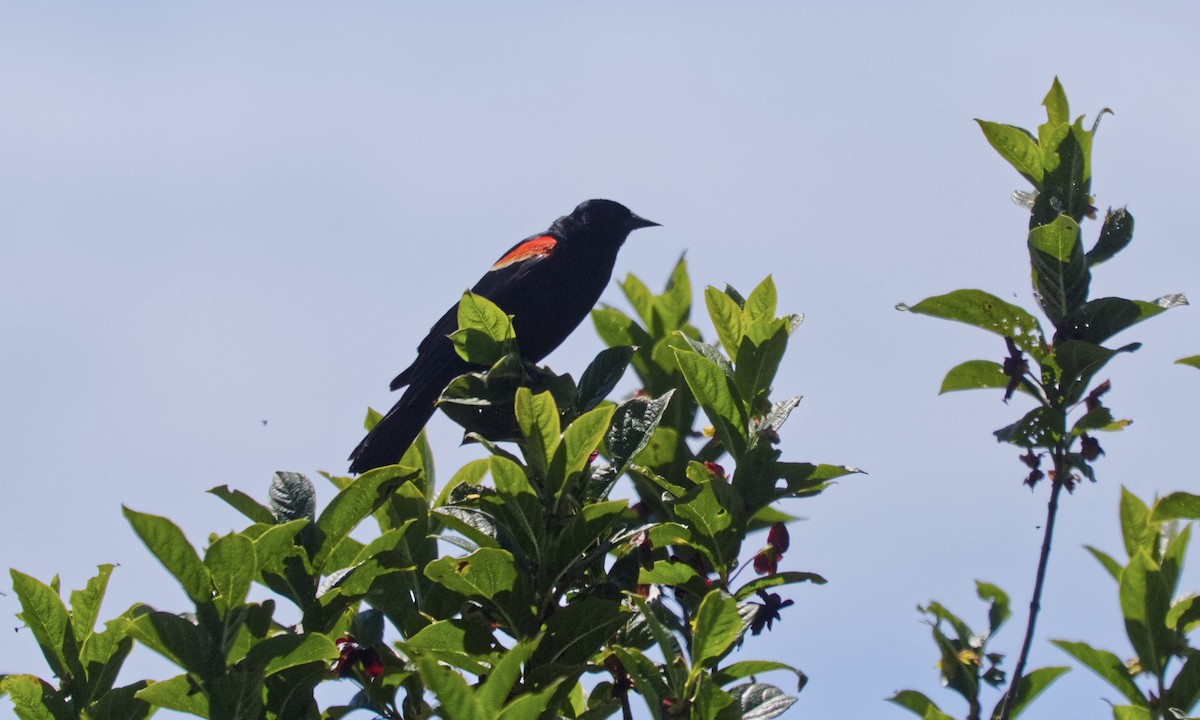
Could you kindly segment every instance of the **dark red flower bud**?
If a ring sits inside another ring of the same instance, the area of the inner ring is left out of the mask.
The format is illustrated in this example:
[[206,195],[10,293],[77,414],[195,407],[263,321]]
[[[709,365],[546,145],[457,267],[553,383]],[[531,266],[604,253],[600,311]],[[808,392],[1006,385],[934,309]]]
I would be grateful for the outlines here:
[[714,462],[705,461],[704,465],[709,472],[714,475],[723,479],[727,479],[726,472],[722,466]]

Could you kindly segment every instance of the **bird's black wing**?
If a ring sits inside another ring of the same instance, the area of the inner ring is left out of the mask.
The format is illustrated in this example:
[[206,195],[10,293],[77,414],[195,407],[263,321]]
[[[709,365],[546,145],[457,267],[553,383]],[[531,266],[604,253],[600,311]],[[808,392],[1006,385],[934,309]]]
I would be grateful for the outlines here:
[[[472,288],[473,292],[486,298],[503,308],[510,306],[514,292],[528,292],[527,283],[522,279],[531,275],[536,286],[537,269],[541,262],[552,255],[559,240],[553,236],[544,234],[529,237],[516,244],[502,255],[491,268]],[[418,358],[392,381],[390,389],[394,391],[409,384],[420,366],[427,362],[441,362],[446,360],[446,350],[450,347],[445,338],[459,328],[457,316],[459,304],[455,303],[431,328],[427,335],[418,346]]]

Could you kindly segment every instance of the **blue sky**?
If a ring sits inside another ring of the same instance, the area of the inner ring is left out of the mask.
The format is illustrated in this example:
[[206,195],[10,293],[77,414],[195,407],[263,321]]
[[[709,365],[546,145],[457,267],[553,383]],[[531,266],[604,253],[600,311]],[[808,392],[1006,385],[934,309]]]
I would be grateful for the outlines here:
[[[937,687],[934,648],[914,608],[934,597],[982,626],[984,608],[972,595],[976,577],[1009,590],[1017,615],[995,648],[1015,658],[1038,547],[1047,489],[1024,490],[1018,454],[990,436],[1027,409],[988,393],[936,396],[943,373],[963,359],[1000,357],[1002,343],[973,329],[895,312],[894,304],[970,286],[1031,306],[1022,212],[1007,199],[1023,182],[986,144],[972,117],[1036,127],[1051,78],[1060,76],[1076,114],[1112,107],[1096,139],[1093,188],[1101,207],[1129,204],[1138,221],[1132,247],[1095,273],[1093,292],[1143,299],[1196,290],[1200,256],[1195,237],[1198,8],[1190,3],[1096,3],[574,3],[469,4],[5,3],[0,6],[0,470],[0,564],[78,588],[100,563],[117,562],[106,617],[138,600],[182,610],[184,599],[122,521],[119,504],[173,517],[199,545],[209,532],[239,528],[239,517],[203,490],[225,483],[261,497],[274,470],[343,471],[367,405],[390,407],[387,382],[408,363],[422,333],[505,249],[590,197],[612,197],[664,226],[632,236],[616,266],[660,288],[677,256],[686,251],[694,285],[750,287],[772,272],[783,310],[805,314],[776,383],[776,394],[805,397],[782,434],[787,458],[853,464],[869,471],[789,510],[808,519],[793,528],[789,564],[826,575],[828,586],[796,588],[780,629],[742,654],[792,662],[812,676],[792,716],[871,718],[907,717],[881,699],[904,687],[924,690],[956,714],[963,710]],[[1120,335],[1145,347],[1109,366],[1111,408],[1136,422],[1126,433],[1105,438],[1098,482],[1065,499],[1033,665],[1072,663],[1045,639],[1086,639],[1126,655],[1113,585],[1081,545],[1120,550],[1115,511],[1121,484],[1143,496],[1196,487],[1191,410],[1200,398],[1200,375],[1171,361],[1200,352],[1195,312],[1184,307]],[[1064,677],[1025,717],[1104,716],[1113,693],[1081,667]],[[0,672],[46,672],[27,631],[0,644]],[[586,324],[547,362],[576,375],[601,344]],[[480,450],[457,448],[457,428],[440,416],[429,428],[444,475]],[[165,677],[167,670],[141,649],[130,660],[130,677]],[[0,595],[0,616],[15,626],[16,598]],[[623,305],[615,286],[604,301]]]

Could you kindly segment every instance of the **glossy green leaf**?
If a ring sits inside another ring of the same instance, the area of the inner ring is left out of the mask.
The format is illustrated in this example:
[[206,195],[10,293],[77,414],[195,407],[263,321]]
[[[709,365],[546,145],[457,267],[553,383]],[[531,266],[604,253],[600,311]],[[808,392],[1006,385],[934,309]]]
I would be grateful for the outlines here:
[[1061,214],[1054,222],[1032,229],[1029,234],[1029,247],[1035,288],[1042,308],[1056,326],[1061,326],[1070,315],[1079,311],[1087,301],[1090,275],[1084,256],[1079,225],[1070,217]]
[[773,320],[775,316],[777,303],[777,291],[772,276],[768,275],[747,297],[743,310],[744,317],[751,322],[767,320]]
[[178,582],[193,603],[200,605],[209,602],[212,596],[212,586],[208,571],[196,551],[176,525],[166,518],[142,513],[123,507],[123,513],[141,540]]
[[947,714],[939,709],[936,704],[924,694],[911,690],[904,690],[887,699],[890,702],[906,709],[924,720],[954,720],[953,716]]
[[[1041,667],[1023,674],[1018,684],[1016,699],[1008,716],[1015,719],[1043,692],[1058,678],[1070,669],[1069,667]],[[1008,693],[1006,692],[998,702],[992,716],[994,718],[998,717],[1006,701]]]
[[982,600],[989,603],[988,617],[989,621],[989,636],[994,634],[1011,616],[1010,602],[1007,594],[1000,588],[993,584],[976,581],[977,596]]
[[456,352],[463,360],[476,365],[491,366],[510,351],[515,336],[510,318],[505,312],[485,297],[468,291],[464,293],[458,305],[457,313],[458,329],[449,336]]
[[620,474],[628,465],[651,441],[673,396],[674,389],[659,398],[634,397],[620,404],[615,410],[605,437],[605,445],[615,471]]
[[816,573],[795,571],[785,571],[757,578],[748,582],[734,593],[734,597],[739,600],[743,600],[755,594],[758,590],[790,584],[809,582],[819,585],[826,584],[826,579]]
[[206,552],[204,563],[208,570],[216,594],[215,601],[222,612],[234,609],[244,603],[255,575],[256,563],[254,543],[244,536],[232,532],[218,539],[210,545]]
[[653,294],[641,280],[630,273],[619,284],[628,301],[647,328],[654,332],[654,311],[655,299]]
[[78,647],[67,608],[55,590],[34,578],[14,569],[10,571],[14,590],[20,602],[22,610],[19,617],[31,631],[51,669],[59,678],[70,678],[83,673],[77,662]]
[[72,592],[70,596],[70,614],[73,633],[77,643],[81,646],[93,635],[98,620],[100,607],[107,589],[109,579],[114,568],[111,564],[98,565],[98,574],[89,580],[83,589]]
[[198,692],[193,678],[186,674],[182,674],[164,681],[153,682],[136,694],[138,698],[154,706],[169,710],[190,714],[205,718],[209,717],[209,707],[207,696],[202,692]]
[[1094,266],[1109,260],[1128,245],[1132,238],[1134,227],[1134,217],[1125,207],[1114,210],[1110,208],[1107,212],[1098,241],[1094,247],[1086,253],[1086,260],[1089,266]]
[[504,549],[483,548],[465,557],[441,557],[427,565],[424,570],[425,576],[451,590],[467,597],[491,599],[500,593],[512,590],[517,577],[517,570],[512,554]]
[[717,437],[735,459],[739,459],[745,451],[747,419],[744,404],[735,387],[726,375],[715,363],[692,352],[676,351],[675,355],[688,386],[717,432]]
[[1159,499],[1155,503],[1150,518],[1151,522],[1160,523],[1178,519],[1184,519],[1193,520],[1200,519],[1200,496],[1185,492],[1175,492]]
[[591,316],[598,335],[608,346],[623,346],[648,347],[653,344],[653,339],[645,329],[635,321],[617,309],[605,306],[600,306],[592,311]]
[[1185,365],[1200,368],[1200,355],[1199,355],[1182,358],[1174,362],[1177,364]]
[[665,332],[671,332],[682,327],[687,323],[690,313],[692,298],[692,291],[685,257],[680,257],[670,274],[663,294],[657,297],[656,310],[661,315]]
[[1023,176],[1033,184],[1035,188],[1039,187],[1043,176],[1042,154],[1034,138],[1026,130],[1013,126],[989,122],[976,119],[990,145]]
[[[1001,364],[992,361],[980,360],[971,360],[960,364],[951,369],[944,378],[938,394],[964,390],[991,388],[1006,388],[1010,378],[1005,375]],[[1029,389],[1022,383],[1017,389],[1029,395]]]
[[1143,549],[1149,552],[1153,551],[1157,542],[1157,529],[1151,519],[1150,508],[1139,498],[1123,486],[1120,499],[1119,512],[1122,535],[1127,556],[1132,559]]
[[275,516],[270,509],[255,500],[247,494],[239,490],[231,489],[225,484],[206,491],[221,499],[255,523],[272,524],[276,522]]
[[808,679],[797,669],[784,663],[773,661],[740,661],[721,668],[713,673],[713,679],[718,685],[723,686],[735,680],[754,676],[773,671],[786,671],[795,674],[798,680],[797,692],[801,689]]
[[127,633],[138,642],[161,655],[188,672],[202,676],[209,673],[212,668],[200,630],[196,625],[180,616],[170,613],[158,611],[148,611],[138,615],[127,623]]
[[317,633],[294,634],[288,633],[273,636],[254,646],[247,657],[247,662],[254,666],[262,667],[265,677],[275,674],[290,668],[314,662],[327,663],[338,657],[339,651],[334,642],[328,636]]
[[1046,356],[1045,342],[1040,323],[1027,311],[980,290],[958,290],[944,295],[928,298],[911,307],[899,304],[898,308],[916,313],[965,323],[1005,337],[1011,337],[1018,348],[1039,360]]
[[334,497],[321,513],[315,524],[324,536],[312,559],[313,567],[325,574],[341,568],[337,567],[326,567],[326,563],[339,552],[339,548],[343,543],[354,542],[348,535],[362,521],[382,506],[398,486],[421,475],[420,469],[395,465],[378,468],[364,473]]
[[633,356],[635,349],[630,346],[617,346],[607,348],[599,353],[583,373],[578,384],[577,397],[577,410],[581,413],[587,412],[601,403],[613,389],[623,376]]
[[710,286],[705,289],[705,299],[709,314],[721,345],[732,362],[737,362],[737,355],[743,335],[743,315],[742,308],[728,295]]
[[525,441],[524,448],[527,455],[526,459],[533,471],[540,477],[545,477],[550,461],[559,442],[561,431],[558,409],[552,396],[548,391],[534,395],[526,386],[517,390],[515,397],[515,409],[517,421]]
[[704,597],[691,623],[692,631],[691,659],[693,667],[712,667],[741,636],[744,630],[736,599],[718,590],[713,590]]
[[1121,571],[1123,570],[1123,565],[1106,553],[1098,549],[1091,546],[1085,546],[1085,549],[1097,559],[1114,580],[1119,581]]
[[1113,297],[1107,297],[1090,301],[1067,319],[1066,325],[1071,336],[1077,339],[1097,344],[1104,342],[1116,334],[1144,320],[1159,314],[1167,308],[1153,302],[1129,300]]
[[1157,676],[1162,672],[1172,647],[1172,639],[1166,625],[1166,618],[1170,605],[1170,591],[1163,579],[1161,570],[1144,549],[1132,557],[1121,576],[1119,593],[1121,607],[1125,620],[1126,633],[1140,660],[1143,669]]
[[483,705],[462,676],[457,672],[440,664],[431,658],[417,657],[416,664],[422,680],[440,704],[439,714],[447,720],[481,720],[488,717]]
[[44,681],[34,675],[7,675],[0,678],[0,691],[8,694],[17,716],[21,720],[75,720],[78,716],[54,688]]

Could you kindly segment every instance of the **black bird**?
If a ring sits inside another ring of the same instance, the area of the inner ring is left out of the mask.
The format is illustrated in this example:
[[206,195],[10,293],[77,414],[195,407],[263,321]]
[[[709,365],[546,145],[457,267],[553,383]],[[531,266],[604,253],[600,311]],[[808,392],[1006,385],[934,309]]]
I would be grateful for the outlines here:
[[[512,316],[521,357],[528,362],[539,362],[564,341],[589,313],[610,279],[618,251],[632,230],[659,225],[636,215],[620,203],[595,198],[581,203],[572,213],[554,221],[546,232],[526,238],[504,253],[472,289]],[[407,386],[401,398],[350,454],[352,474],[398,462],[432,415],[441,393],[454,377],[480,368],[461,360],[447,336],[457,330],[457,303],[434,324],[426,338],[419,344],[417,359],[391,382],[392,391]]]

